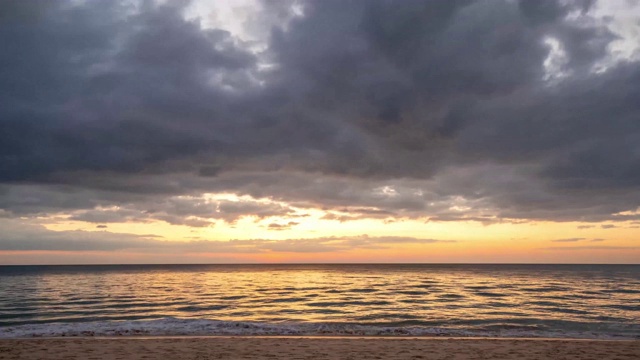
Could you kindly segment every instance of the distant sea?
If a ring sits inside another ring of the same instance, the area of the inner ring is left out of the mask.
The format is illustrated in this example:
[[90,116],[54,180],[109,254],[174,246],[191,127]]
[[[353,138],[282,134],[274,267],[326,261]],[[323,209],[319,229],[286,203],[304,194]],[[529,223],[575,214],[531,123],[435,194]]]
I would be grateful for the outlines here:
[[0,266],[0,337],[156,335],[360,335],[624,338],[640,338],[640,265],[371,265],[128,265],[106,266]]

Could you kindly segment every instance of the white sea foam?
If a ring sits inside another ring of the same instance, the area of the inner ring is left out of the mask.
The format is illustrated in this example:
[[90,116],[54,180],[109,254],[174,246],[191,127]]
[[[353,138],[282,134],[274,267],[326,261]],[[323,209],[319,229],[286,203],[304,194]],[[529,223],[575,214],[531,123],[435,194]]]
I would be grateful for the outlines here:
[[442,336],[471,337],[550,337],[573,338],[609,338],[614,337],[633,338],[638,336],[613,336],[590,332],[558,332],[533,329],[506,328],[493,330],[411,326],[403,327],[393,327],[332,323],[271,323],[222,321],[199,319],[164,318],[153,320],[115,321],[32,324],[4,327],[0,328],[0,338],[92,336],[206,336],[225,335],[262,336],[266,335],[281,336]]

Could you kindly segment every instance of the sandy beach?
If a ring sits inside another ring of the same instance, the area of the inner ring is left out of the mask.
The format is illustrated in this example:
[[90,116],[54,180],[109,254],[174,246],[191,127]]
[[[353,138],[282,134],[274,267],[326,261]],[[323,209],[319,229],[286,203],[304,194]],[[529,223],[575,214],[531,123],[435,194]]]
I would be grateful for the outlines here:
[[252,359],[352,359],[464,359],[468,360],[493,359],[512,359],[525,360],[552,359],[579,360],[640,359],[640,341],[573,340],[569,339],[476,339],[444,338],[311,338],[289,337],[177,337],[157,338],[58,338],[36,339],[0,339],[0,359],[85,359],[89,360],[104,359],[112,360],[155,359]]

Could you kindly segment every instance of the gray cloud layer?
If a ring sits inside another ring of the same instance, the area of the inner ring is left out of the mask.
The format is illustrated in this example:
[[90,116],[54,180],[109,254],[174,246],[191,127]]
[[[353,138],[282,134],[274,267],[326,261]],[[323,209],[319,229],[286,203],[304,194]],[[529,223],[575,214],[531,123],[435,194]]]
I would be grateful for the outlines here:
[[[303,3],[304,16],[294,18],[288,26],[272,28],[266,50],[255,54],[226,30],[208,29],[183,17],[185,2],[163,4],[119,2],[3,1],[0,13],[0,99],[0,206],[10,217],[80,210],[75,219],[97,222],[155,219],[198,226],[208,225],[208,218],[232,222],[244,215],[265,216],[290,214],[286,207],[253,203],[204,205],[187,201],[176,203],[175,196],[215,192],[232,192],[282,200],[298,206],[326,208],[335,219],[406,217],[445,221],[462,219],[489,222],[502,219],[576,221],[629,220],[637,215],[612,216],[620,212],[637,210],[640,198],[640,63],[619,61],[600,73],[591,71],[608,56],[607,48],[616,37],[602,24],[589,20],[590,1],[318,1]],[[566,59],[556,70],[567,76],[555,82],[544,63],[550,55],[549,37],[562,43]],[[286,10],[287,2],[264,2],[266,18]],[[122,206],[120,211],[96,211],[114,205]],[[395,190],[391,195],[379,191],[387,185]]]
[[348,237],[329,237],[302,239],[274,240],[257,239],[220,241],[195,240],[189,241],[174,241],[164,240],[152,235],[137,235],[102,232],[70,231],[51,231],[39,226],[20,224],[0,219],[0,224],[7,232],[0,236],[0,251],[116,251],[129,250],[146,252],[207,253],[254,253],[277,252],[312,253],[338,252],[359,249],[385,249],[393,247],[399,244],[419,244],[452,243],[456,241],[394,236],[379,237],[364,235]]

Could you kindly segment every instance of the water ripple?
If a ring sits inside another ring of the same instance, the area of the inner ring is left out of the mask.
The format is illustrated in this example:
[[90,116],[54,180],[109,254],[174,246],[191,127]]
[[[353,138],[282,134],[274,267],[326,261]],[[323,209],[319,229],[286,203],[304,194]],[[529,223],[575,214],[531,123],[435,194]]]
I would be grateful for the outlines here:
[[[359,332],[358,327],[393,327],[392,333],[408,334],[415,331],[405,327],[427,327],[448,333],[455,331],[534,332],[538,335],[579,332],[609,335],[640,336],[640,307],[637,296],[640,292],[640,266],[454,265],[261,265],[213,266],[186,266],[42,267],[36,268],[0,267],[0,329],[18,326],[73,323],[133,321],[142,325],[153,319],[190,319],[200,321],[218,321],[224,328],[230,324],[280,323],[322,324],[328,333]],[[161,324],[184,324],[177,320],[170,320]],[[255,330],[257,325],[245,325]]]

